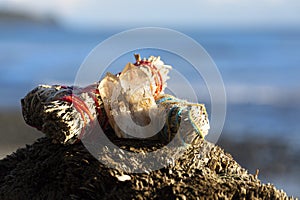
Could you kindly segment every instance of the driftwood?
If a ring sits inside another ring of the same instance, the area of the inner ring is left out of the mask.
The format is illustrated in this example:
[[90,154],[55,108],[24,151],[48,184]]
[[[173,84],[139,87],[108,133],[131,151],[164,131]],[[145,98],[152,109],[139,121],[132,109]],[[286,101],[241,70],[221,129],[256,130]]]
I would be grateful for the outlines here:
[[[161,169],[145,173],[125,173],[120,170],[108,168],[92,156],[85,148],[82,143],[71,145],[53,144],[49,138],[41,138],[33,144],[19,150],[11,155],[0,161],[0,199],[4,200],[9,199],[177,199],[266,199],[292,199],[292,197],[287,197],[286,193],[281,190],[277,190],[272,184],[262,184],[257,177],[257,175],[251,175],[234,160],[231,155],[225,153],[221,148],[201,139],[195,144],[189,147],[184,154],[172,164]],[[140,142],[130,139],[117,139],[113,142],[122,148],[134,151],[145,151],[154,150],[159,147],[157,142],[151,141]]]

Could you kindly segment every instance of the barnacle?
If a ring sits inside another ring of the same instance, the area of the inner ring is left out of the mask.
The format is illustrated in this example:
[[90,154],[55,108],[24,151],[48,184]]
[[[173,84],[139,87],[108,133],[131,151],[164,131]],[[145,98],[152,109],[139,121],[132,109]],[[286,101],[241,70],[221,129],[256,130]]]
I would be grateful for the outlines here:
[[191,143],[195,138],[199,136],[203,138],[207,135],[210,128],[208,117],[204,104],[191,103],[187,101],[179,99],[171,95],[164,94],[166,95],[160,95],[155,102],[159,105],[163,106],[166,111],[167,109],[167,117],[165,125],[161,135],[169,142],[174,136],[180,137],[180,139],[186,143]]
[[[158,118],[162,112],[158,107],[155,101],[158,95],[162,94],[167,84],[166,82],[169,77],[167,76],[170,66],[164,64],[159,57],[154,57],[152,56],[148,59],[140,59],[139,55],[135,55],[136,59],[136,64],[128,63],[123,70],[118,76],[108,73],[100,83],[99,86],[100,95],[103,101],[105,110],[107,114],[110,123],[118,137],[129,137],[126,131],[130,133],[134,132],[141,133],[140,136],[146,136],[149,131],[157,133],[163,125]],[[139,130],[143,129],[143,133]]]
[[[101,110],[102,103],[100,99],[96,83],[84,88],[70,87],[55,85],[51,86],[47,85],[41,85],[37,87],[30,92],[21,100],[23,117],[27,124],[36,128],[44,133],[49,137],[52,138],[54,143],[73,143],[82,137],[85,131],[93,125],[97,117],[103,116],[103,110]],[[99,120],[103,122],[103,119]]]
[[197,138],[203,138],[208,134],[209,124],[207,113],[203,104],[191,103],[163,93],[167,86],[168,74],[172,67],[166,64],[157,57],[152,56],[147,59],[142,59],[136,54],[136,63],[128,63],[122,71],[116,75],[109,73],[100,81],[83,88],[73,86],[71,87],[55,85],[51,86],[43,85],[37,87],[27,94],[21,101],[23,114],[25,122],[41,131],[51,138],[57,143],[73,143],[83,138],[94,126],[97,121],[104,131],[110,128],[114,130],[116,136],[120,138],[127,138],[134,137],[130,133],[136,131],[136,135],[142,138],[155,138],[147,132],[154,132],[159,139],[165,142],[169,142],[176,136],[185,143],[191,143]]

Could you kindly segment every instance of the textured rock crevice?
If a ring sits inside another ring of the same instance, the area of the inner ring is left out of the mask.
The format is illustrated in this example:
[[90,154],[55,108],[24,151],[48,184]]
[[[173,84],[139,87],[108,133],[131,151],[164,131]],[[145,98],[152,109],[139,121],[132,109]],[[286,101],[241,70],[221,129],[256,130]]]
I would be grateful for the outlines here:
[[[231,155],[225,153],[221,148],[210,143],[204,140],[200,140],[197,144],[191,146],[176,160],[171,164],[161,169],[145,173],[127,173],[117,169],[111,169],[101,163],[96,159],[87,151],[82,143],[71,145],[52,144],[48,138],[41,138],[32,145],[28,145],[22,149],[0,161],[0,199],[114,199],[205,199],[209,198],[214,199],[223,199],[227,198],[234,199],[293,199],[285,194],[282,190],[278,190],[271,184],[262,184],[255,175],[251,175],[234,160]],[[147,151],[151,147],[154,151],[156,147],[153,142],[137,142],[134,140],[120,140],[114,142],[120,147],[134,151]],[[126,180],[121,181],[120,177],[127,175]]]

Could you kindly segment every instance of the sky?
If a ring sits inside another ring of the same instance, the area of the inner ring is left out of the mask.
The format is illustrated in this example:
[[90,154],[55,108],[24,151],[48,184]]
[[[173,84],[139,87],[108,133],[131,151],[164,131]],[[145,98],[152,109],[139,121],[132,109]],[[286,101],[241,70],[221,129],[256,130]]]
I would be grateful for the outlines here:
[[117,0],[104,1],[100,0],[6,0],[0,0],[0,8],[25,11],[38,16],[51,16],[58,20],[63,25],[75,27],[92,27],[96,28],[104,25],[109,26],[155,26],[174,25],[200,27],[215,27],[226,26],[230,27],[275,26],[294,26],[298,27],[300,24],[300,0],[188,0],[184,2],[175,0],[148,1],[142,0],[129,0],[125,1]]

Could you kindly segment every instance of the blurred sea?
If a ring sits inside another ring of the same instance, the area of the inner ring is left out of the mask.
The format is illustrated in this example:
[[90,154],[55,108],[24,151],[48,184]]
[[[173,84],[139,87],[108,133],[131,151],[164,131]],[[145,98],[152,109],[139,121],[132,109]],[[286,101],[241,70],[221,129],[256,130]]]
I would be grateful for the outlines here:
[[[246,137],[265,138],[279,138],[280,142],[286,143],[298,151],[300,143],[300,122],[300,80],[300,30],[281,30],[277,29],[269,30],[201,30],[179,29],[184,33],[193,38],[203,46],[215,62],[223,78],[227,95],[227,113],[223,137],[239,141]],[[73,84],[78,69],[85,58],[94,47],[102,41],[121,30],[107,29],[102,31],[82,32],[64,29],[53,25],[40,25],[29,23],[0,23],[0,110],[20,109],[20,99],[30,90],[39,84]],[[184,66],[176,66],[177,61],[170,59],[169,54],[160,53],[162,59],[175,68]],[[204,89],[203,101],[209,105],[209,94]],[[300,195],[294,184],[290,188],[292,193]],[[121,64],[124,60],[124,65],[129,61],[134,61],[132,56],[131,60],[120,59]],[[186,75],[192,77],[193,72],[187,70]],[[199,84],[194,79],[188,79],[194,84]]]
[[[299,79],[300,73],[300,30],[222,30],[215,30],[211,31],[203,30],[183,30],[182,32],[193,38],[203,46],[215,62],[222,76],[225,85],[228,106],[227,119],[231,121],[224,126],[230,132],[239,134],[245,130],[259,134],[279,134],[286,133],[285,137],[296,138],[300,141],[297,130],[300,130],[300,123],[297,123],[300,116],[300,83]],[[0,34],[0,92],[1,96],[0,107],[20,107],[19,100],[31,89],[39,84],[54,84],[58,83],[73,84],[78,69],[85,58],[94,47],[102,41],[112,35],[119,32],[118,30],[107,30],[95,32],[78,32],[64,29],[54,26],[20,23],[8,24],[0,24],[1,29]],[[160,55],[165,62],[176,68],[185,68],[185,74],[191,83],[203,84],[197,83],[188,67],[178,64],[180,60],[171,60],[166,52],[152,52]],[[129,61],[134,61],[133,55],[129,54],[129,58],[120,58],[119,71]],[[200,98],[209,104],[209,94],[204,94]],[[151,51],[141,56],[151,55]]]

